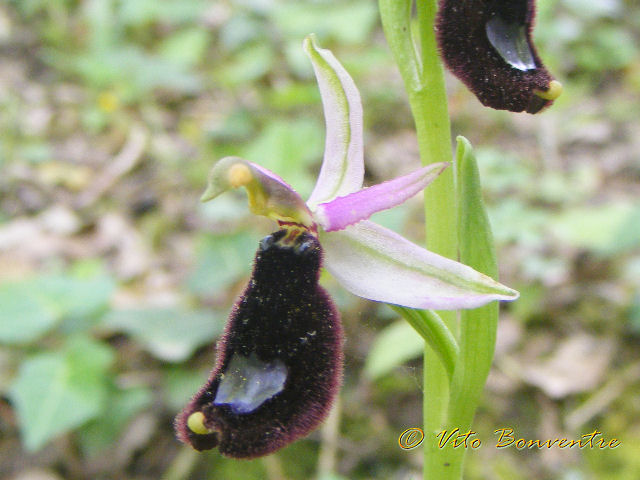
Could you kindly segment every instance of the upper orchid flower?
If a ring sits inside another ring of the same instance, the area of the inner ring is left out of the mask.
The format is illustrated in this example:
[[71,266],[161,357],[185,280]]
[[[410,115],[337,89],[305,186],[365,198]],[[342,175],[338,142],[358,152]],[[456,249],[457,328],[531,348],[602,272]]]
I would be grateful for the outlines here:
[[391,231],[367,220],[374,213],[398,205],[419,192],[449,164],[443,163],[421,168],[412,173],[372,187],[362,189],[364,169],[363,156],[362,109],[359,94],[351,78],[330,51],[316,47],[313,37],[308,37],[303,45],[312,62],[321,92],[326,119],[327,130],[324,160],[316,186],[307,202],[279,176],[249,161],[236,157],[225,157],[213,167],[202,201],[207,201],[232,188],[246,187],[251,212],[274,219],[281,228],[260,242],[250,282],[233,309],[218,350],[217,364],[208,381],[175,420],[179,438],[199,450],[217,447],[223,455],[239,458],[249,458],[268,454],[307,434],[321,422],[327,414],[340,382],[342,367],[342,329],[338,314],[328,294],[318,283],[321,261],[343,286],[357,295],[373,300],[415,308],[448,309],[473,308],[495,300],[514,300],[517,292],[466,266],[423,249]]
[[451,70],[478,98],[486,106],[518,112],[536,113],[551,104],[562,93],[562,85],[550,75],[540,59],[531,38],[535,12],[535,0],[474,0],[461,2],[457,0],[440,0],[437,22],[438,41],[444,61]]
[[396,179],[363,189],[364,164],[363,159],[362,110],[359,93],[352,79],[329,50],[317,48],[311,35],[304,42],[305,51],[312,61],[321,92],[327,128],[324,159],[314,190],[306,203],[292,187],[276,174],[253,163],[237,157],[226,157],[219,161],[210,172],[208,187],[202,197],[203,201],[211,200],[230,188],[244,186],[248,192],[249,206],[253,213],[266,216],[283,225],[297,225],[316,233],[325,253],[325,267],[346,289],[359,296],[372,300],[415,308],[442,309],[474,308],[495,300],[514,300],[517,293],[466,266],[423,249],[397,234],[366,219],[375,213],[400,204],[419,192],[447,167],[448,163],[433,164]]

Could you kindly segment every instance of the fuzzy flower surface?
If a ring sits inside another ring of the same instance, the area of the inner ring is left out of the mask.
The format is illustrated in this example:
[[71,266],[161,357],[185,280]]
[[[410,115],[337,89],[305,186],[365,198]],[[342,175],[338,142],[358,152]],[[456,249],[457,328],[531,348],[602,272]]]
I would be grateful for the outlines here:
[[277,174],[239,157],[225,157],[212,168],[202,201],[208,201],[231,189],[245,187],[251,212],[269,217],[278,223],[280,228],[260,241],[249,283],[233,307],[224,334],[217,346],[217,362],[207,381],[176,418],[177,438],[199,451],[217,448],[221,454],[234,458],[253,458],[270,454],[313,431],[327,416],[342,380],[343,332],[337,308],[318,281],[323,265],[349,291],[367,299],[416,308],[447,309],[473,308],[495,300],[513,300],[519,295],[515,291],[466,266],[423,249],[390,230],[367,220],[374,213],[400,204],[429,185],[448,164],[442,163],[424,167],[402,177],[362,189],[364,171],[361,97],[350,77],[330,51],[319,48],[309,36],[303,46],[312,63],[320,87],[327,127],[325,154],[316,186],[307,202]]
[[470,0],[462,2],[458,0],[440,0],[436,24],[439,47],[445,64],[477,97],[485,106],[518,112],[536,113],[551,105],[562,92],[562,86],[548,71],[537,53],[532,37],[535,15],[535,0]]

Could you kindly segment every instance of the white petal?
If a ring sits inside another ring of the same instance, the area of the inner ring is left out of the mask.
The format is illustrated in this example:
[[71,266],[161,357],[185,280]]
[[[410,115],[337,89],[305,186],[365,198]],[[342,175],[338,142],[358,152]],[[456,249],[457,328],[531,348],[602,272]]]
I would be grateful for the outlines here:
[[303,46],[312,63],[320,89],[323,104],[326,126],[325,152],[322,167],[315,187],[307,203],[313,209],[317,204],[327,202],[339,196],[343,196],[361,189],[364,174],[363,151],[363,120],[362,107],[359,93],[352,79],[335,57],[329,50],[319,48],[315,43],[314,35],[305,38]]
[[401,236],[370,221],[363,221],[340,231],[321,232],[319,237],[325,254],[325,267],[346,289],[359,296],[373,300],[415,308],[442,310],[452,310],[478,307],[495,300],[514,300],[519,296],[517,292],[464,265],[428,251],[410,242]]

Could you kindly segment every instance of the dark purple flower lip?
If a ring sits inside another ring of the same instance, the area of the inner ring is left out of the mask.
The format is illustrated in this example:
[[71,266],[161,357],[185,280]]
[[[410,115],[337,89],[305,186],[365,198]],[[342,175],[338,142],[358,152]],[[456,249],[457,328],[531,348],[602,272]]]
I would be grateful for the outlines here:
[[535,14],[535,0],[473,0],[462,2],[455,0],[441,0],[436,23],[441,54],[447,66],[477,97],[486,106],[518,112],[536,113],[550,105],[562,92],[561,84],[551,76],[540,59],[531,38]]
[[274,452],[313,430],[327,415],[340,384],[342,373],[342,329],[338,313],[326,291],[317,284],[322,261],[322,250],[316,237],[307,230],[293,227],[279,230],[260,241],[250,282],[232,310],[224,335],[219,343],[217,364],[206,383],[176,419],[176,429],[180,440],[198,450],[217,448],[223,455],[235,458],[253,458]]

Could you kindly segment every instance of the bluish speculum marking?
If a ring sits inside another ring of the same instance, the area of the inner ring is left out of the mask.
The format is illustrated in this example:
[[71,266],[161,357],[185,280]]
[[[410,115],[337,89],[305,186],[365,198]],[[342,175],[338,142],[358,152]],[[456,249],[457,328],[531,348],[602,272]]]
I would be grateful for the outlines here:
[[222,376],[216,396],[213,403],[217,405],[229,405],[234,414],[245,414],[253,412],[265,402],[279,393],[283,390],[287,376],[287,369],[284,363],[277,359],[270,362],[262,362],[255,353],[251,353],[248,358],[235,353]]
[[527,39],[526,30],[526,26],[515,23],[508,23],[500,16],[496,15],[487,22],[486,27],[487,38],[491,44],[499,54],[508,64],[517,69],[523,71],[531,70],[536,68],[534,57]]

